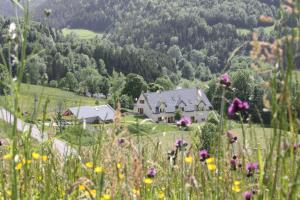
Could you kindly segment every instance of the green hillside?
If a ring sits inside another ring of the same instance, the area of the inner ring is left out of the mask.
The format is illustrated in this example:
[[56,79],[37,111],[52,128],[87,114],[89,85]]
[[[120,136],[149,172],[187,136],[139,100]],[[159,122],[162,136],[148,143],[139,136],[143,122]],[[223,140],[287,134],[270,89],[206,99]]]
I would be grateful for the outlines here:
[[[47,114],[47,118],[54,117],[56,112],[60,110],[63,111],[68,108],[71,107],[86,105],[95,105],[96,99],[87,97],[80,96],[72,92],[67,91],[59,89],[47,87],[36,85],[22,84],[21,87],[20,100],[20,104],[22,112],[26,115],[31,114],[35,107],[39,109],[37,111],[39,119],[43,118],[42,117],[43,108],[47,100],[49,100],[48,105]],[[5,105],[12,102],[11,96],[0,96],[1,105]],[[100,104],[104,104],[107,102],[103,100],[98,100]]]

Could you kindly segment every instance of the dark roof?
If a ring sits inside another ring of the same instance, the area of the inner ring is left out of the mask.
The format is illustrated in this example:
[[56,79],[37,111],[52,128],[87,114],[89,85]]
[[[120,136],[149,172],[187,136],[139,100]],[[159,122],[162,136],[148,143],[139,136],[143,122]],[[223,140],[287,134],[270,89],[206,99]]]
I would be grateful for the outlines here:
[[99,117],[100,120],[104,121],[108,121],[113,120],[115,115],[115,111],[111,106],[107,105],[103,105],[99,106],[88,106],[74,107],[69,109],[72,113],[74,115],[79,119],[85,119],[90,118]]
[[169,113],[172,113],[176,111],[176,106],[178,106],[183,103],[186,112],[192,112],[196,110],[196,106],[200,104],[199,103],[203,102],[203,103],[207,109],[213,108],[210,102],[205,94],[201,89],[196,88],[192,88],[190,89],[179,89],[166,91],[145,93],[143,94],[151,109],[153,113],[156,113],[156,108],[159,105],[165,104],[166,106],[165,111]]

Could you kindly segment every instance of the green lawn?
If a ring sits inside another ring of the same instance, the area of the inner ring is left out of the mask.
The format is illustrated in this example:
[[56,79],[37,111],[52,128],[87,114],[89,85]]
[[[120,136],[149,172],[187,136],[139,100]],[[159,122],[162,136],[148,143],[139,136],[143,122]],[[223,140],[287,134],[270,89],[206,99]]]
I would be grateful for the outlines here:
[[63,35],[67,36],[68,35],[72,33],[76,35],[81,39],[91,39],[97,36],[102,37],[103,35],[104,34],[94,32],[89,30],[83,29],[72,29],[64,28],[63,30],[62,28]]
[[[263,29],[263,30],[266,34],[270,34],[274,29],[274,25],[270,26],[264,27],[259,27],[254,29],[254,32],[260,30],[258,29]],[[243,35],[244,36],[252,33],[253,31],[249,29],[237,28],[237,32],[239,35]]]
[[[63,110],[70,107],[84,105],[95,105],[96,99],[82,96],[80,96],[72,92],[67,91],[55,88],[45,87],[37,85],[22,84],[21,86],[20,103],[20,107],[23,113],[32,113],[35,107],[37,107],[39,112],[38,118],[41,119],[42,117],[42,107],[45,105],[46,99],[49,99],[47,118],[51,118],[61,105],[62,109]],[[0,106],[12,102],[12,97],[8,96],[9,97],[0,97]],[[104,104],[107,102],[104,100],[100,100],[100,104]]]
[[[273,129],[271,128],[265,128],[258,125],[254,125],[251,127],[250,127],[246,125],[244,128],[246,139],[246,143],[250,148],[248,149],[252,149],[257,147],[257,144],[260,144],[261,147],[266,148],[265,144],[267,143],[270,144],[267,141],[271,139],[273,134]],[[235,128],[231,130],[239,137],[238,142],[242,147],[243,137],[243,133],[242,128]]]

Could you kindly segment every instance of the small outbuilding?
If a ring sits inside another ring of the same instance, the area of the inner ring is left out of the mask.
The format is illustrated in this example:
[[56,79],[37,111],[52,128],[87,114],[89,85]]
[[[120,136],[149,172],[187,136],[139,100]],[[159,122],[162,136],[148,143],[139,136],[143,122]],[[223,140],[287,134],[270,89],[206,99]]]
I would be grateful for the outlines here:
[[115,110],[109,105],[103,105],[99,106],[88,106],[74,107],[70,108],[64,112],[63,116],[74,116],[80,121],[84,123],[93,124],[102,123],[111,122],[114,120],[115,114]]

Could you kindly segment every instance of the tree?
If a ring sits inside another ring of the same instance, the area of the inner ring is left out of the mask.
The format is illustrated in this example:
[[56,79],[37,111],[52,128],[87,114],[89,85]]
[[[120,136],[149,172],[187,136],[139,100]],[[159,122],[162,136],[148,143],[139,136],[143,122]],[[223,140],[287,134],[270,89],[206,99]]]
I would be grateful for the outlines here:
[[195,77],[200,80],[203,81],[207,81],[211,79],[212,78],[212,74],[209,68],[207,67],[205,67],[204,63],[200,63],[198,67],[196,68],[195,73]]
[[120,99],[120,103],[122,108],[131,109],[133,109],[134,102],[133,98],[127,95],[121,95]]
[[27,65],[27,73],[28,77],[26,78],[30,79],[28,81],[32,84],[38,84],[36,83],[41,82],[42,75],[46,72],[46,65],[42,59],[34,58],[32,59],[30,59]]
[[107,68],[106,70],[106,65],[103,59],[100,59],[98,63],[99,63],[98,66],[98,70],[101,75],[106,76],[108,75]]
[[182,77],[187,79],[192,80],[195,78],[195,71],[190,62],[185,62],[185,63],[181,71],[182,73]]
[[190,60],[196,64],[197,65],[198,65],[202,62],[203,63],[205,62],[206,54],[205,55],[204,51],[200,51],[193,49],[191,52],[190,56]]
[[172,82],[168,76],[162,76],[158,78],[157,78],[155,82],[155,84],[159,85],[165,90],[170,90],[174,88],[174,86]]
[[142,92],[147,90],[147,85],[142,76],[135,74],[131,74],[133,73],[126,75],[126,82],[122,93],[125,94],[126,94],[134,99],[139,97]]
[[109,79],[105,77],[103,77],[101,82],[100,85],[100,91],[107,99],[107,96],[109,92],[110,86]]
[[72,72],[68,72],[66,75],[65,88],[66,86],[69,90],[74,91],[78,88],[78,82],[73,73]]
[[148,85],[148,91],[153,92],[161,91],[165,89],[160,85],[155,83],[151,83],[149,84]]
[[111,86],[109,90],[109,93],[116,96],[120,96],[124,88],[124,86],[126,82],[126,77],[122,74],[124,73],[119,73],[115,71],[114,70],[112,74],[109,78],[109,82]]
[[99,92],[100,88],[101,80],[102,82],[102,77],[99,75],[92,75],[94,76],[89,76],[88,80],[86,80],[86,83],[88,91],[92,95],[98,92]]
[[58,86],[58,82],[56,80],[52,80],[49,82],[49,86],[55,88],[59,87]]
[[175,45],[172,46],[168,49],[167,54],[173,58],[177,62],[182,58],[182,54],[180,49],[179,46]]
[[111,76],[109,78],[109,83],[110,85],[109,92],[111,95],[111,97],[109,99],[110,105],[112,105],[115,109],[116,107],[122,92],[124,88],[125,82],[126,84],[126,79],[123,73],[119,73],[114,70]]

